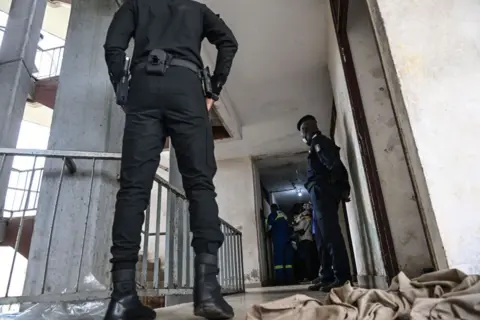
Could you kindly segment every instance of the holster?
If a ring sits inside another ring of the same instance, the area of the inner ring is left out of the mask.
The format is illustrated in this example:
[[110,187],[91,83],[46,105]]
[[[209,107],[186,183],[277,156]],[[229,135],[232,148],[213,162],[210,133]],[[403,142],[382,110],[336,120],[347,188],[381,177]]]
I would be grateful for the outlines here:
[[166,72],[169,66],[172,59],[172,56],[163,50],[161,49],[155,49],[150,52],[145,69],[148,74],[157,75],[163,76]]
[[201,70],[201,77],[204,94],[205,97],[212,97],[213,91],[212,87],[210,71],[208,66]]

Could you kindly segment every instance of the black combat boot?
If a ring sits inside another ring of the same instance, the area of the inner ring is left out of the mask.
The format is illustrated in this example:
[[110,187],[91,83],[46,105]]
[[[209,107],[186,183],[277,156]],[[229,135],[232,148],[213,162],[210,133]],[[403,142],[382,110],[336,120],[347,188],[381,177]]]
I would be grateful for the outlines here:
[[213,320],[230,319],[234,317],[234,313],[233,308],[223,299],[221,292],[221,288],[217,280],[217,276],[219,272],[217,264],[217,256],[203,253],[196,256],[195,259],[195,277],[193,294],[194,300],[194,315],[196,316],[203,317],[209,320]]
[[308,287],[308,290],[311,291],[318,291],[322,288],[329,285],[334,282],[334,279],[330,279],[320,276],[318,277],[312,281],[313,285]]
[[111,298],[104,320],[152,320],[156,318],[156,313],[151,309],[141,304],[141,303],[136,292],[135,270],[126,269],[124,270],[117,270],[112,272],[113,290]]
[[335,280],[327,285],[321,287],[320,289],[322,292],[329,293],[332,289],[344,286],[346,282],[351,281],[351,279],[345,278],[341,278],[343,279],[336,278]]

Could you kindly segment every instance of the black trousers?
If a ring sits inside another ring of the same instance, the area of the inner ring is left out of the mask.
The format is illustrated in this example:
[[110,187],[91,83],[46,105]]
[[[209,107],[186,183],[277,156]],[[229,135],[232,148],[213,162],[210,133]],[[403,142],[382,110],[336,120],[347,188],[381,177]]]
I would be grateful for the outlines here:
[[216,254],[224,239],[221,231],[213,179],[217,169],[214,154],[214,144],[211,126],[200,80],[196,74],[186,68],[178,67],[171,67],[164,76],[147,75],[144,70],[139,70],[133,74],[126,109],[126,120],[123,141],[121,168],[120,187],[117,197],[112,235],[113,245],[111,249],[113,268],[133,268],[138,260],[141,238],[141,230],[144,220],[144,211],[148,206],[155,173],[159,165],[160,155],[168,135],[175,149],[184,189],[189,202],[190,224],[193,235],[192,245],[196,254],[201,253]]
[[339,198],[331,195],[323,193],[321,189],[317,187],[313,187],[310,192],[312,204],[315,211],[315,219],[314,223],[316,223],[315,238],[319,255],[321,259],[321,267],[320,276],[326,280],[332,280],[336,278],[341,281],[350,280],[351,276],[348,255],[339,223],[338,209],[340,202]]
[[299,242],[298,249],[299,255],[302,261],[303,265],[303,272],[302,276],[312,280],[316,278],[317,274],[315,270],[315,258],[316,250],[314,246],[314,241],[304,240]]

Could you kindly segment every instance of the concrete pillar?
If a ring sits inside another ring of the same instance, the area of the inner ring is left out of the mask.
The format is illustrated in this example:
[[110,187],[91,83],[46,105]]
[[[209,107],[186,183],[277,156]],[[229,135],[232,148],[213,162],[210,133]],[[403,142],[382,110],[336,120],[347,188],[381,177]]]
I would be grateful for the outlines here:
[[480,150],[477,145],[480,134],[480,92],[477,87],[480,82],[480,19],[480,2],[473,0],[421,0],[392,1],[386,0],[367,0],[379,47],[394,108],[415,185],[438,267],[457,267],[468,273],[480,273],[480,203],[477,198],[480,191]]
[[[13,0],[11,6],[8,20],[0,51],[0,147],[15,148],[28,95],[32,87],[31,75],[34,69],[34,61],[47,1],[43,0]],[[0,218],[2,215],[6,190],[12,162],[7,160],[4,164],[3,173],[0,177]]]
[[[76,160],[78,171],[73,177],[65,173],[58,203],[56,201],[61,164],[61,160],[53,159],[46,162],[44,175],[29,260],[25,290],[25,294],[39,294],[44,284],[46,292],[58,293],[65,289],[71,290],[77,287],[77,278],[80,271],[80,290],[85,290],[81,283],[86,275],[92,274],[102,283],[108,286],[110,264],[111,226],[113,221],[115,196],[119,186],[116,178],[119,171],[119,161],[97,161],[91,192],[92,160]],[[107,0],[73,0],[62,68],[53,116],[49,145],[49,149],[106,152],[120,152],[124,123],[124,115],[120,108],[115,104],[113,90],[110,83],[104,58],[103,46],[107,29],[117,8],[115,1]],[[52,234],[48,266],[46,267],[47,249]],[[56,217],[53,230],[52,223],[56,211]],[[46,271],[45,285],[42,278]],[[85,241],[84,250],[80,249]],[[88,212],[89,218],[86,224]]]

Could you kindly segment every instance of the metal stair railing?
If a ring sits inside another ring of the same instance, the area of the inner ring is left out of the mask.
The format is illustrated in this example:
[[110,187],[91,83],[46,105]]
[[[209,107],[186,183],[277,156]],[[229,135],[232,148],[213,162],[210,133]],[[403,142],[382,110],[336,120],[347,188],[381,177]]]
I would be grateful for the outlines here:
[[64,50],[64,46],[59,46],[61,47],[56,47],[45,50],[37,48],[37,52],[35,58],[35,64],[37,71],[33,75],[35,79],[39,80],[52,78],[60,75],[62,65]]
[[[73,290],[54,293],[45,293],[45,275],[48,271],[48,265],[51,251],[50,244],[46,251],[46,265],[41,295],[10,295],[11,288],[23,227],[23,223],[29,211],[38,217],[47,213],[37,210],[38,196],[42,194],[42,178],[43,168],[39,168],[38,164],[46,159],[52,159],[50,165],[55,164],[57,179],[56,202],[62,197],[61,190],[66,175],[76,175],[75,161],[81,161],[83,177],[90,179],[88,194],[92,196],[93,180],[102,174],[96,167],[100,161],[108,161],[119,162],[121,155],[117,153],[15,149],[0,148],[0,177],[4,174],[10,174],[10,191],[19,193],[20,205],[14,208],[7,208],[6,213],[10,213],[5,220],[14,219],[19,220],[15,243],[12,247],[14,252],[12,261],[2,261],[2,264],[10,264],[10,271],[5,275],[0,273],[0,277],[7,276],[5,288],[0,288],[0,306],[26,303],[88,301],[103,299],[109,297],[110,291],[84,291],[79,289],[81,262],[79,267],[77,284]],[[191,294],[193,286],[193,252],[190,245],[192,235],[189,229],[188,202],[183,192],[179,190],[157,175],[152,190],[150,206],[146,209],[145,221],[142,231],[142,243],[143,250],[140,254],[141,259],[137,267],[137,280],[138,292],[140,296],[176,295]],[[224,293],[236,293],[245,291],[242,246],[242,233],[222,219],[221,228],[225,235],[225,241],[219,253],[219,266],[221,270],[219,280]],[[86,230],[88,223],[90,207],[85,208],[84,239],[73,250],[84,252],[86,239]],[[15,169],[15,159],[31,159],[22,163],[22,170],[16,169],[6,172],[11,163]],[[53,217],[50,224],[50,231],[54,228],[57,212],[53,212]],[[26,174],[25,178],[18,183],[18,174]],[[49,233],[49,243],[52,243],[52,232]],[[110,288],[110,281],[104,284],[106,288]],[[49,177],[53,174],[49,169]],[[30,168],[25,168],[27,162]],[[170,203],[168,209],[166,203]]]

